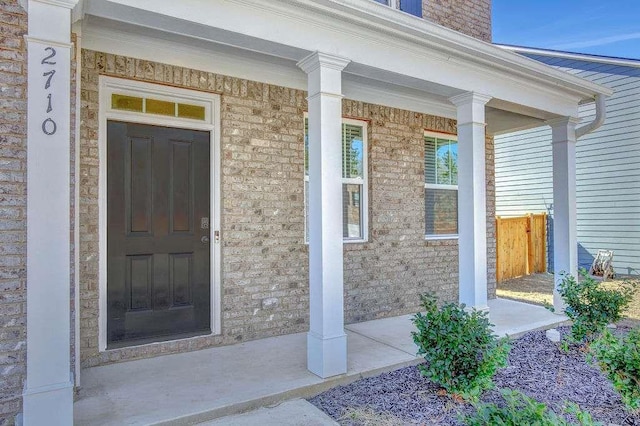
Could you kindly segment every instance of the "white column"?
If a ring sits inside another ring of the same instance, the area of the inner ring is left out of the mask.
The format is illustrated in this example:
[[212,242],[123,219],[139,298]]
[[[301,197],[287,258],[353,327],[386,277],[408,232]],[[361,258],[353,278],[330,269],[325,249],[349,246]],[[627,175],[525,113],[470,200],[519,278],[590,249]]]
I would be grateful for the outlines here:
[[558,292],[558,286],[562,280],[561,273],[570,274],[577,278],[577,232],[576,209],[576,137],[575,130],[579,120],[574,118],[564,117],[546,122],[552,127],[553,184],[553,238],[554,260],[554,309],[559,313],[564,310],[564,304]]
[[478,309],[488,310],[487,299],[487,237],[486,214],[485,111],[485,104],[490,100],[488,96],[472,92],[468,92],[449,99],[457,108],[458,148],[458,207],[459,261],[459,302]]
[[23,421],[25,425],[71,425],[73,421],[73,384],[70,365],[70,98],[70,23],[71,9],[78,0],[28,0],[28,33],[26,37],[28,58],[27,194],[27,376],[23,399]]
[[342,129],[342,93],[341,85],[342,71],[350,61],[346,59],[316,52],[299,62],[298,66],[308,74],[309,169],[309,242],[310,328],[307,339],[307,364],[310,371],[323,378],[347,373],[347,341],[344,328],[343,287],[343,237],[342,214]]

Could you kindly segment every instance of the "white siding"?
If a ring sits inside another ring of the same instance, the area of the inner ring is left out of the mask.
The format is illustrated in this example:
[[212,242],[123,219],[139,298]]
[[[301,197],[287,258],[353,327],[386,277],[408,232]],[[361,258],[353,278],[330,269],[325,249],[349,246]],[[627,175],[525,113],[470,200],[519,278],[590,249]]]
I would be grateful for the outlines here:
[[[580,139],[577,145],[577,193],[579,264],[584,267],[589,267],[598,249],[610,249],[614,251],[614,266],[619,274],[640,275],[640,61],[638,67],[623,66],[538,55],[526,55],[539,61],[614,89],[616,93],[607,100],[607,119],[604,125],[595,132]],[[552,184],[551,132],[548,126],[536,129],[495,137],[496,197],[496,210],[498,215],[509,216],[532,212],[552,212],[553,195]],[[591,121],[595,112],[592,104],[580,110],[584,122]]]

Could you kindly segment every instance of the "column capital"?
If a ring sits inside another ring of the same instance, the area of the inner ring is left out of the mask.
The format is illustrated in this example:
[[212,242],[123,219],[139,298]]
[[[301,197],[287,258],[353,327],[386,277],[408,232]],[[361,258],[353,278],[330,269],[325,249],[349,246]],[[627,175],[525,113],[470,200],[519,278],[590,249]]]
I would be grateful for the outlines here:
[[578,118],[565,116],[567,117],[560,117],[548,120],[545,121],[545,125],[546,124],[553,128],[555,127],[568,126],[573,126],[574,128],[582,121]]
[[23,2],[23,7],[28,4],[28,36],[27,41],[41,41],[47,43],[52,42],[61,43],[65,45],[70,43],[71,27],[71,12],[78,2],[78,0],[28,0],[28,2]]
[[551,127],[552,131],[552,144],[567,142],[571,142],[576,143],[577,139],[576,134],[576,126],[580,123],[580,119],[573,117],[560,117],[545,121],[545,123]]
[[457,125],[459,129],[461,125],[470,124],[485,126],[485,104],[492,98],[489,96],[474,92],[467,92],[462,94],[454,96],[448,99],[457,107]]
[[449,98],[449,101],[458,107],[463,106],[469,104],[477,104],[486,105],[492,98],[491,96],[475,92],[466,92]]
[[322,67],[332,69],[337,71],[341,71],[352,61],[348,59],[341,57],[320,52],[315,52],[300,60],[296,65],[308,74]]
[[72,9],[75,7],[79,0],[19,0],[20,6],[26,11],[28,11],[28,7],[30,3],[35,2],[47,4]]

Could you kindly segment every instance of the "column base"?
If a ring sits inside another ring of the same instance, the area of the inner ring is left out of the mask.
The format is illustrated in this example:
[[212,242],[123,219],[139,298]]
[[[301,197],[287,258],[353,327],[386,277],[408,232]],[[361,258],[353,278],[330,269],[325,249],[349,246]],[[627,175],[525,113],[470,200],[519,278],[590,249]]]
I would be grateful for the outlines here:
[[73,384],[72,381],[64,383],[32,389],[25,389],[23,396],[23,414],[22,418],[24,426],[36,425],[67,426],[73,424]]
[[[478,289],[470,289],[471,285],[466,285],[462,281],[459,284],[459,298],[458,302],[461,304],[465,304],[466,308],[469,309],[474,308],[479,311],[489,311],[488,298],[486,297],[486,283],[484,286],[484,292],[482,288]],[[480,295],[477,296],[475,295],[481,291],[485,296],[483,297]],[[473,284],[473,288],[477,285]],[[480,287],[483,287],[481,284]]]
[[324,338],[308,331],[307,338],[307,369],[322,379],[347,373],[347,338],[346,334],[329,338]]

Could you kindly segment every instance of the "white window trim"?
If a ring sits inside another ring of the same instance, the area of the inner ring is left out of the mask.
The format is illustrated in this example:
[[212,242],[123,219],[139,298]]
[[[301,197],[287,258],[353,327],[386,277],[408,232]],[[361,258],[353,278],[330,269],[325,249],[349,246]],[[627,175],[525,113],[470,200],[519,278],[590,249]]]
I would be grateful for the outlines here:
[[[399,9],[399,0],[387,0],[388,4],[385,6],[395,9]],[[383,4],[381,3],[376,1],[376,3]],[[376,0],[371,0],[374,1]]]
[[[369,235],[368,232],[369,228],[368,219],[369,214],[368,205],[368,122],[364,120],[360,120],[342,117],[342,124],[349,124],[363,127],[363,176],[361,179],[357,178],[341,178],[342,184],[351,184],[362,185],[362,192],[360,200],[361,211],[361,227],[362,237],[358,238],[343,238],[343,243],[349,244],[362,243],[368,242]],[[305,224],[304,234],[305,236],[305,244],[308,244],[307,219],[306,221],[307,209],[307,201],[306,186],[305,184],[304,194],[305,206],[304,204]],[[305,172],[303,166],[304,181],[309,183],[309,177]],[[308,115],[305,111],[303,120],[308,120]],[[343,210],[344,213],[344,205]]]
[[[446,133],[442,133],[430,131],[425,131],[423,137],[431,137],[457,141],[458,139],[457,135],[450,134]],[[458,234],[425,234],[425,240],[458,240]],[[425,182],[424,187],[426,189],[437,189],[454,190],[458,191],[458,185],[436,184],[429,184]],[[426,210],[425,212],[425,221],[426,219]]]
[[[210,210],[212,219],[210,231],[221,230],[221,185],[220,142],[221,138],[220,127],[220,95],[173,87],[106,76],[100,76],[99,81],[99,205],[99,301],[98,324],[99,352],[107,352],[149,346],[167,344],[166,340],[145,344],[128,346],[121,348],[107,349],[107,180],[107,120],[116,120],[144,124],[208,131],[210,135],[210,157],[211,201]],[[145,97],[176,102],[183,101],[190,104],[205,106],[205,120],[199,120],[112,109],[110,96],[115,93]],[[195,340],[221,334],[221,242],[212,242],[210,253],[211,311],[210,334],[174,340]]]

